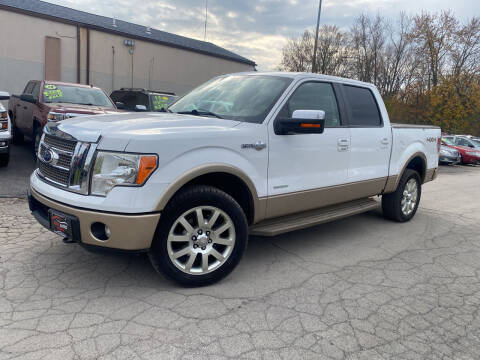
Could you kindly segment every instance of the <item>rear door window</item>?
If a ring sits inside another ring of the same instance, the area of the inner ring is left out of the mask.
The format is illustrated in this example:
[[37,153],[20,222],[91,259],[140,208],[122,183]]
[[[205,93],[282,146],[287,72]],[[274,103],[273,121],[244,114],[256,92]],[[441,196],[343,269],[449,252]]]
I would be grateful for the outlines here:
[[357,127],[377,127],[382,126],[382,122],[379,110],[376,101],[372,92],[368,88],[356,87],[358,86],[343,85],[345,96],[350,109],[350,125]]

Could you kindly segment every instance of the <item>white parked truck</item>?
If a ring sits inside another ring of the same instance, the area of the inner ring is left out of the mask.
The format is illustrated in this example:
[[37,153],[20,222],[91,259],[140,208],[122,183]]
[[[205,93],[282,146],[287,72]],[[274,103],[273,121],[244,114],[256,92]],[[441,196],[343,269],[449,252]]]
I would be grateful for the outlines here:
[[104,248],[148,253],[154,267],[179,283],[198,286],[215,282],[232,271],[244,253],[249,235],[272,236],[371,210],[378,206],[374,196],[381,195],[384,216],[395,221],[406,222],[414,216],[419,204],[422,185],[437,176],[441,132],[438,127],[391,124],[380,94],[372,84],[334,77],[304,73],[256,73],[233,74],[217,77],[195,89],[176,102],[164,113],[130,113],[94,116],[47,123],[41,141],[38,154],[39,166],[31,176],[29,200],[32,213],[43,225],[71,241],[92,249]]
[[[10,119],[8,113],[0,102],[0,167],[5,167],[8,165],[10,156],[11,126]],[[0,100],[8,100],[10,97],[7,92],[0,91]]]

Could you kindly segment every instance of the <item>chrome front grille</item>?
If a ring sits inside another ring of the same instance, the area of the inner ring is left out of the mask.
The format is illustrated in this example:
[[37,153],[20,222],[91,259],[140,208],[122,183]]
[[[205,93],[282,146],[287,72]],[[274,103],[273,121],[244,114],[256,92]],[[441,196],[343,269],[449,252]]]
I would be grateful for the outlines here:
[[59,168],[43,162],[39,162],[39,170],[41,174],[46,179],[63,186],[68,186],[70,177],[70,171]]
[[44,141],[44,143],[50,147],[56,148],[56,149],[64,151],[69,152],[73,155],[77,143],[76,141],[64,139],[52,136],[52,135],[45,134]]
[[41,179],[55,186],[61,187],[69,191],[85,194],[88,194],[91,163],[96,149],[96,144],[75,141],[70,135],[68,138],[56,135],[61,133],[57,130],[57,134],[53,135],[45,132],[40,143],[38,158],[39,163],[37,173]]

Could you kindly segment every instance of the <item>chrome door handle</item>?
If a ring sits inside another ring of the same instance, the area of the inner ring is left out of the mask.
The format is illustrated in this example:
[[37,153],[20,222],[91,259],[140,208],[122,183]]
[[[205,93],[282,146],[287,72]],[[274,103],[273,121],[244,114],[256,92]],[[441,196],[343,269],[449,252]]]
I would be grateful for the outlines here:
[[347,151],[349,148],[349,140],[347,139],[338,139],[337,143],[338,147],[338,151]]
[[259,141],[254,144],[254,148],[259,151],[264,149],[267,146],[265,142],[264,142]]

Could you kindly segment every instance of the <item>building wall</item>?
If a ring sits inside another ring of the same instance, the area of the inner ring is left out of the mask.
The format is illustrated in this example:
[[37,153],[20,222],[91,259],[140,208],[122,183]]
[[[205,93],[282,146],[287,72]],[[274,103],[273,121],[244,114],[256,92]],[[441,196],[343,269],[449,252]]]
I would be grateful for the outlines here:
[[[132,86],[132,59],[133,61],[133,87],[147,88],[174,92],[181,95],[192,88],[217,75],[228,73],[253,70],[252,66],[206,55],[139,40],[135,40],[135,48],[133,56],[129,54],[128,48],[124,44],[125,37],[90,29],[90,84],[101,87],[109,93],[114,89]],[[61,80],[67,82],[77,82],[77,26],[70,25],[0,9],[0,89],[15,94],[20,93],[29,79],[45,79],[45,36],[61,38]],[[87,29],[80,27],[80,76],[82,84],[87,82]]]
[[[135,40],[135,48],[132,56],[129,52],[129,48],[124,45],[124,40],[128,38],[103,32],[90,30],[91,49],[90,76],[91,83],[110,91],[113,87],[117,89],[121,87],[136,87],[167,91],[172,91],[178,94],[182,94],[194,87],[218,75],[228,73],[253,70],[252,66],[198,53],[139,40]],[[132,60],[133,62],[133,82],[132,79]]]
[[17,94],[22,91],[27,81],[33,79],[43,79],[45,74],[45,36],[57,37],[61,39],[61,77],[63,81],[76,82],[76,27],[71,25],[46,20],[3,10],[0,10],[0,89],[12,93]]

